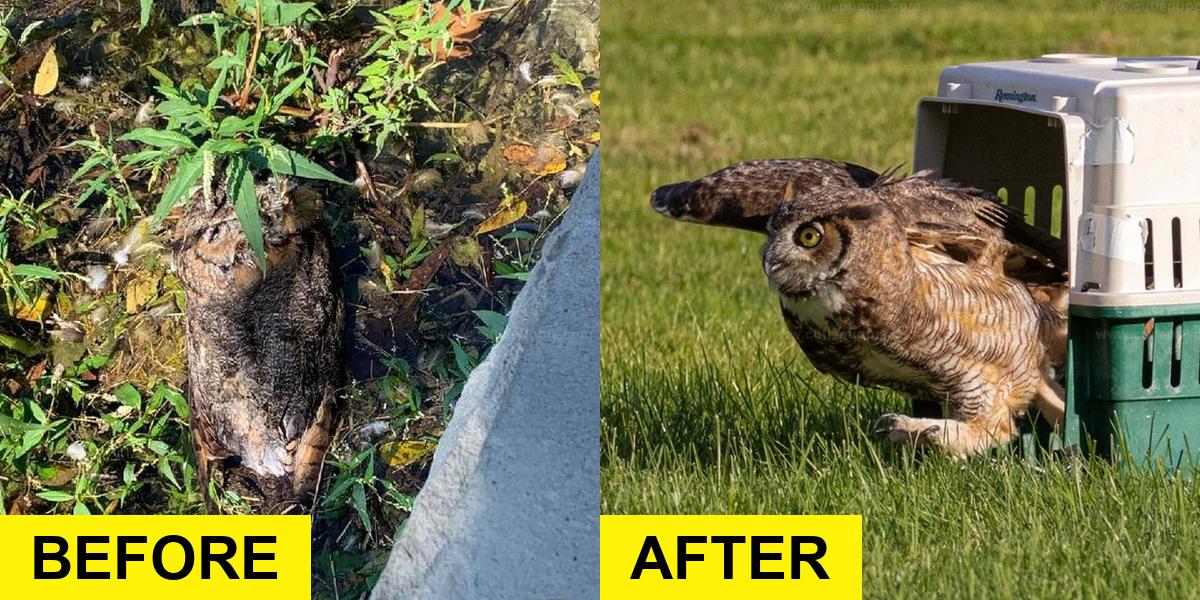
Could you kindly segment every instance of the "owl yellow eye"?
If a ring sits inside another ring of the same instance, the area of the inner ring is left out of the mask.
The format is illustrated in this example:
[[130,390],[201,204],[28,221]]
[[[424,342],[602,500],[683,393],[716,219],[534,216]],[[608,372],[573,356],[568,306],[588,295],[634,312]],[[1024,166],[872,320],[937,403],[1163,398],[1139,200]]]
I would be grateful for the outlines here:
[[823,233],[819,227],[815,225],[806,225],[799,228],[796,232],[794,237],[796,242],[802,247],[811,249],[820,244],[823,238]]

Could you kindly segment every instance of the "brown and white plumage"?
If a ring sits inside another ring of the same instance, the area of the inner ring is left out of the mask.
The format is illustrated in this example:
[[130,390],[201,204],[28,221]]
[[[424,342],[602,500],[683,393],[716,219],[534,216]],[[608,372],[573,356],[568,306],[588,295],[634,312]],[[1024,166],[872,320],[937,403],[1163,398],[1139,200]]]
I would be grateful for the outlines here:
[[210,511],[218,507],[208,495],[208,484],[219,472],[226,488],[234,490],[260,513],[304,512],[311,506],[321,467],[337,422],[337,392],[342,374],[343,310],[328,241],[321,219],[321,197],[306,186],[291,191],[273,181],[257,189],[264,225],[266,264],[264,269],[256,260],[223,189],[218,189],[214,205],[196,199],[178,222],[175,264],[187,298],[186,312],[189,404],[198,477]]
[[1014,418],[1035,402],[1048,420],[1056,423],[1062,416],[1061,394],[1055,379],[1065,357],[1065,285],[1056,241],[1026,226],[1018,214],[980,192],[918,177],[894,180],[884,178],[868,189],[821,185],[782,204],[770,220],[763,267],[779,296],[788,328],[817,369],[850,381],[889,387],[940,402],[946,408],[943,420],[887,415],[879,422],[890,439],[938,446],[956,456],[968,456],[1012,439],[1017,432]]

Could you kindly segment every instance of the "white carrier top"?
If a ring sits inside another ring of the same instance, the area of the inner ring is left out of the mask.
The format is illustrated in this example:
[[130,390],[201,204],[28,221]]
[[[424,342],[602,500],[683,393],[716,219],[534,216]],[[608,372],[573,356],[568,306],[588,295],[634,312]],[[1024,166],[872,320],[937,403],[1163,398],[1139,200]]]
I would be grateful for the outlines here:
[[1054,54],[1031,60],[967,64],[943,69],[936,96],[919,101],[914,168],[996,192],[1028,212],[1034,225],[1062,239],[1070,255],[1071,303],[1098,306],[1200,303],[1200,74],[1197,56],[1122,58],[1098,55]]

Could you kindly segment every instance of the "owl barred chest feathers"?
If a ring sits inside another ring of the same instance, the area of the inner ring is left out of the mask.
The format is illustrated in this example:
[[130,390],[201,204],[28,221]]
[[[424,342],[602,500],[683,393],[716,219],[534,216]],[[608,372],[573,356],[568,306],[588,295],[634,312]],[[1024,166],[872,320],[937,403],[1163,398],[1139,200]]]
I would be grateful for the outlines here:
[[832,285],[826,285],[811,295],[797,299],[780,293],[781,306],[789,329],[816,369],[845,380],[866,385],[881,385],[902,389],[924,389],[931,383],[926,374],[887,351],[872,340],[876,335],[869,331],[861,315],[856,315],[844,293]]

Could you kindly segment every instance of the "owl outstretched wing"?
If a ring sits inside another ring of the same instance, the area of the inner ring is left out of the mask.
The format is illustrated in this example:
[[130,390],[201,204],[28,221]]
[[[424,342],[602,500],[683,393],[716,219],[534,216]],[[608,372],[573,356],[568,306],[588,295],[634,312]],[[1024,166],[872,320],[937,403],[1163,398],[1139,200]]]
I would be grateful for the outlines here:
[[732,165],[699,179],[662,186],[651,195],[651,206],[659,212],[675,219],[766,233],[769,218],[784,201],[821,186],[866,187],[873,185],[879,176],[874,171],[851,163],[816,158],[752,160]]

